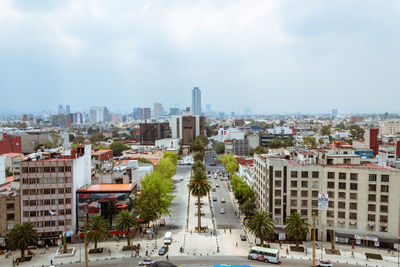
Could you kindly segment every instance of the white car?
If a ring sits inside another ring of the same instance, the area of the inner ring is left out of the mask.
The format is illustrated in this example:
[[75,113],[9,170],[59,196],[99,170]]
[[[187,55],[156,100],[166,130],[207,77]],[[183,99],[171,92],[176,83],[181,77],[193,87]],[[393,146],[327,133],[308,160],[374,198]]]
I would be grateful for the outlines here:
[[224,208],[221,208],[220,211],[221,214],[224,214],[225,213]]
[[316,266],[319,267],[333,267],[333,263],[331,261],[327,260],[323,260],[321,261],[317,261],[317,262]]
[[144,260],[140,261],[139,260],[139,265],[141,266],[145,265],[148,266],[152,266],[150,265],[154,264],[154,260],[153,260],[150,258],[145,258]]

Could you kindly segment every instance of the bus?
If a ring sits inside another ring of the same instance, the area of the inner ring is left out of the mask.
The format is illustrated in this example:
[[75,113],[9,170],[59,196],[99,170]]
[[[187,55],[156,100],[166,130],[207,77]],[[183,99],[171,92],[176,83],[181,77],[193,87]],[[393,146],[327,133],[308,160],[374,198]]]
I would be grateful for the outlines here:
[[166,232],[165,236],[164,237],[164,244],[166,245],[170,245],[172,242],[172,232]]
[[279,251],[278,249],[268,248],[257,246],[253,246],[250,251],[248,255],[248,259],[257,260],[266,262],[271,263],[279,263]]

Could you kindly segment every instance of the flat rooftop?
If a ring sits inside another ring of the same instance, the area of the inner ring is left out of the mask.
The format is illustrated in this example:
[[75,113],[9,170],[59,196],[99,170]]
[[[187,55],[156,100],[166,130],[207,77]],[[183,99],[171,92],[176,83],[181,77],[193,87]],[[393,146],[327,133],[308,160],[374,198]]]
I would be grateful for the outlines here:
[[90,185],[86,185],[82,187],[77,190],[78,193],[91,192],[131,192],[136,186],[135,182],[134,184],[100,184]]

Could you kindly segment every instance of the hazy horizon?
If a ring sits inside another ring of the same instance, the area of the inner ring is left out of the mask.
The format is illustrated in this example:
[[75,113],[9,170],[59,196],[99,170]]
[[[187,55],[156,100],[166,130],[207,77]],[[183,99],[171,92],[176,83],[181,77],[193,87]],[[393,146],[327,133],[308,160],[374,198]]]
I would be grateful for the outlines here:
[[37,113],[43,111],[56,111],[59,104],[71,106],[71,111],[87,111],[90,106],[106,106],[113,112],[129,112],[135,107],[153,107],[154,102],[161,102],[164,108],[191,106],[191,89],[197,85],[202,90],[202,107],[209,103],[214,111],[242,111],[250,107],[253,114],[287,114],[300,112],[304,114],[329,114],[333,108],[339,109],[339,114],[358,113],[398,113],[400,81],[398,77],[400,37],[400,1],[336,1],[332,2],[310,1],[194,1],[49,1],[22,1],[0,0],[0,88],[2,95],[1,113]]

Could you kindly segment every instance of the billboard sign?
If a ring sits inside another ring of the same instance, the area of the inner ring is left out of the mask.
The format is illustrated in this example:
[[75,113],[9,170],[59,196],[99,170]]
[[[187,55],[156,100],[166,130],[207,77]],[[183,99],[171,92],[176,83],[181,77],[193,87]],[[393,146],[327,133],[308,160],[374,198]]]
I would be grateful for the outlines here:
[[318,194],[318,209],[321,210],[327,210],[328,208],[328,194]]

